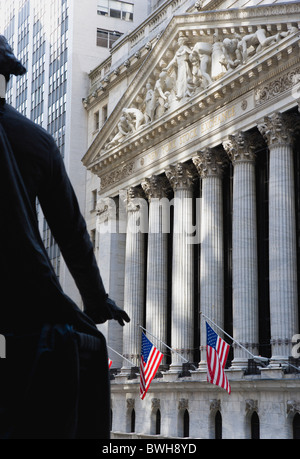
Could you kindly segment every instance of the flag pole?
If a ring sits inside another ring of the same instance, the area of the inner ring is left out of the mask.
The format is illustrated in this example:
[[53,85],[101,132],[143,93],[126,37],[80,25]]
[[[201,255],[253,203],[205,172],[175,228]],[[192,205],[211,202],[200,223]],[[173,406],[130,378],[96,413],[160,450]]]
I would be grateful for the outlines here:
[[113,349],[109,346],[107,344],[107,348],[109,349],[115,353],[123,359],[129,363],[134,367],[137,366],[131,362],[122,355]]
[[260,362],[264,362],[268,361],[268,359],[264,357],[254,355],[247,349],[231,336],[226,332],[219,326],[202,312],[199,313],[204,317],[220,330],[227,336],[235,343],[251,356],[254,360],[259,360]]
[[[182,356],[177,352],[174,350],[161,340],[152,334],[145,328],[138,324],[137,324],[139,327],[145,331],[151,336],[157,340],[165,346],[172,352],[178,355],[187,363],[191,363],[189,361]],[[191,365],[193,365],[192,363]]]

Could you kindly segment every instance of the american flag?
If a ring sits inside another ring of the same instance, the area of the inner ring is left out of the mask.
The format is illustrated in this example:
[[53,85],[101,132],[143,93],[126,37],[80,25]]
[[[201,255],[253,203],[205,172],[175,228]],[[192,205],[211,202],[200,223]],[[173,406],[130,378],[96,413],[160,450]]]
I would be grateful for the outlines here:
[[155,375],[162,360],[163,355],[150,341],[142,331],[141,361],[140,368],[140,396],[143,401],[149,388],[151,382]]
[[231,388],[224,370],[230,346],[213,331],[206,321],[207,341],[207,381],[211,383],[219,386],[224,389],[230,394],[231,392]]

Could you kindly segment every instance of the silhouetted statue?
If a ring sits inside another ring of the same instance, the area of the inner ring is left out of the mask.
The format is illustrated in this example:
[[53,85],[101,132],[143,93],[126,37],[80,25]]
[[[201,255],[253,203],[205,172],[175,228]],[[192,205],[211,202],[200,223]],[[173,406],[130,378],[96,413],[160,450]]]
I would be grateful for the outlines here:
[[[0,438],[63,438],[109,438],[110,424],[110,400],[108,358],[105,339],[95,325],[114,318],[122,325],[130,319],[107,295],[98,269],[90,239],[60,153],[53,139],[46,131],[23,116],[5,102],[5,94],[0,94],[0,283],[1,288],[0,333],[6,337],[6,358],[0,360]],[[60,250],[81,294],[84,306],[84,312],[64,293],[49,259],[39,232],[36,210],[37,199]],[[3,80],[8,81],[11,74],[22,75],[27,71],[15,57],[6,39],[0,35],[0,88],[3,88]]]

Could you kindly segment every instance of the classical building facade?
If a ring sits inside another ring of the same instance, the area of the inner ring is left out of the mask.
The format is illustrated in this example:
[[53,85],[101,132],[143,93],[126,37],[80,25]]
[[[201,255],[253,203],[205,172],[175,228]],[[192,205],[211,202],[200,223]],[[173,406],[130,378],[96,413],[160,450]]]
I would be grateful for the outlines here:
[[[131,316],[131,322],[122,329],[110,321],[102,327],[106,334],[112,361],[112,438],[137,437],[246,438],[299,438],[300,400],[300,373],[298,368],[300,227],[300,161],[299,146],[300,54],[300,2],[240,2],[208,0],[202,1],[169,0],[161,3],[145,22],[118,42],[110,58],[90,73],[91,90],[83,102],[89,117],[89,148],[82,160],[88,171],[88,201],[94,195],[94,205],[87,217],[105,284],[110,294]],[[226,368],[232,394],[206,381],[206,320],[232,345]],[[139,399],[139,366],[142,327],[146,329],[149,337],[164,354],[162,365],[144,400]],[[94,115],[105,107],[109,117],[98,132],[93,126]]]
[[[82,212],[85,207],[85,171],[81,162],[82,155],[87,147],[87,116],[81,101],[89,87],[88,74],[100,61],[110,56],[110,49],[118,38],[141,22],[147,16],[147,0],[126,1],[88,0],[81,2],[70,0],[0,0],[0,32],[7,38],[15,53],[28,70],[24,76],[10,79],[7,90],[7,101],[20,112],[47,130],[54,138],[63,156],[66,169],[74,187]],[[47,223],[38,206],[41,234],[56,273],[66,293],[80,304],[81,298]]]

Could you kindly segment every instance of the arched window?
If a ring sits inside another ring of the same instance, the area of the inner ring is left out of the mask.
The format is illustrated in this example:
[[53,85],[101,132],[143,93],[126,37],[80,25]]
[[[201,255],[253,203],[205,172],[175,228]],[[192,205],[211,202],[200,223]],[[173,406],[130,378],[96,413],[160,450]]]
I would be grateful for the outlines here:
[[300,414],[298,413],[296,413],[293,420],[293,439],[300,439]]
[[156,413],[156,417],[155,432],[156,435],[160,435],[161,431],[161,414],[159,408]]
[[260,431],[259,418],[256,412],[253,412],[252,416],[251,417],[251,439],[260,439]]
[[135,411],[136,410],[132,409],[131,416],[131,427],[130,432],[135,432]]
[[189,413],[187,409],[184,411],[183,418],[183,437],[189,437]]
[[220,411],[217,411],[215,417],[215,439],[222,439],[222,417]]

